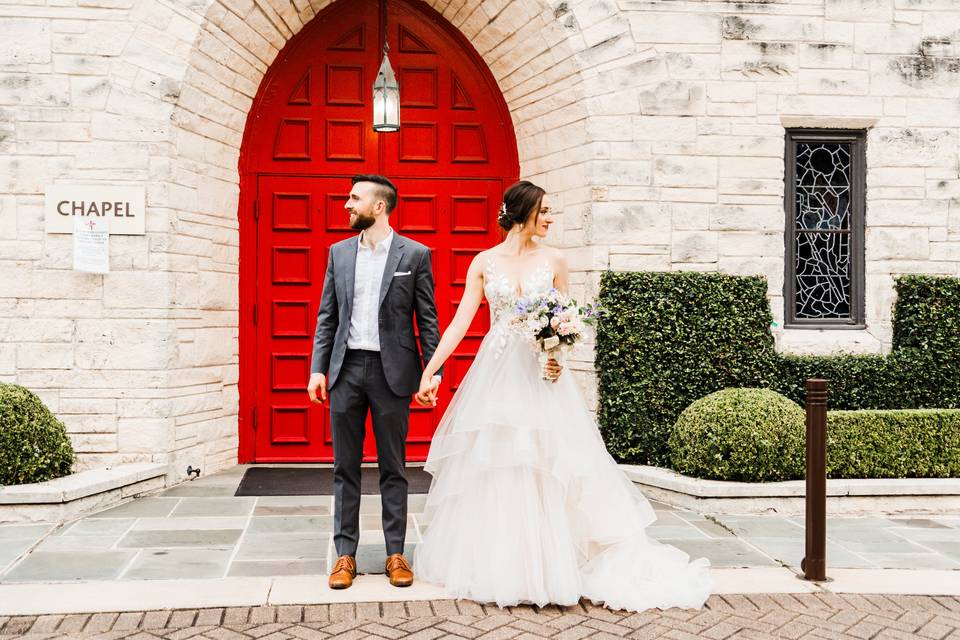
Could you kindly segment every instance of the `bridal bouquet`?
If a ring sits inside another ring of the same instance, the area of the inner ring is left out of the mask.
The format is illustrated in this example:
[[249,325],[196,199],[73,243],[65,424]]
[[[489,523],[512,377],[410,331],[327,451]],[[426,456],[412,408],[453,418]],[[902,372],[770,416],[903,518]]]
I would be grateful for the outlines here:
[[[511,322],[516,329],[532,337],[532,341],[539,355],[542,370],[547,361],[552,358],[562,362],[564,352],[569,349],[581,338],[586,326],[594,324],[599,316],[599,309],[593,305],[579,306],[576,302],[555,289],[551,289],[543,295],[521,297],[517,302]],[[542,374],[545,380],[547,374]]]

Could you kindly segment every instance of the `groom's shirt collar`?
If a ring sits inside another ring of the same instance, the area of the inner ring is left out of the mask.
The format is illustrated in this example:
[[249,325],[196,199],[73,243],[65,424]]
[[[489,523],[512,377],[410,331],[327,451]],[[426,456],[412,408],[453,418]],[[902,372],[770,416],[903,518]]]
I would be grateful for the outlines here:
[[[395,234],[391,227],[387,236],[376,245],[372,251],[374,254],[381,253],[389,253]],[[358,245],[358,251],[370,251],[363,242],[364,234],[362,230],[357,239]]]

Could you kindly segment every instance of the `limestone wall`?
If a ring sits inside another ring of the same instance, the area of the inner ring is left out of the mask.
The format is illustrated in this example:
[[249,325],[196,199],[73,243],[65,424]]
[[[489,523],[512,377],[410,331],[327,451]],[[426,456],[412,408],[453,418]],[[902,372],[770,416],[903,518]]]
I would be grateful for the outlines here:
[[[782,319],[784,126],[867,127],[866,328],[862,331],[777,331],[783,349],[880,351],[889,345],[892,274],[906,272],[960,274],[960,130],[960,6],[953,0],[761,0],[734,2],[690,0],[433,0],[429,2],[473,42],[500,84],[514,119],[523,175],[550,189],[560,212],[552,241],[567,248],[576,295],[593,295],[603,269],[700,269],[768,276],[775,316]],[[285,43],[330,0],[0,0],[0,363],[0,378],[33,387],[67,423],[84,467],[125,460],[171,462],[176,477],[191,463],[211,471],[236,461],[238,396],[238,155],[247,112],[264,72]],[[44,186],[67,181],[128,182],[147,186],[147,235],[112,237],[111,273],[104,276],[72,273],[70,237],[43,233]],[[574,363],[587,394],[594,395],[588,344]]]

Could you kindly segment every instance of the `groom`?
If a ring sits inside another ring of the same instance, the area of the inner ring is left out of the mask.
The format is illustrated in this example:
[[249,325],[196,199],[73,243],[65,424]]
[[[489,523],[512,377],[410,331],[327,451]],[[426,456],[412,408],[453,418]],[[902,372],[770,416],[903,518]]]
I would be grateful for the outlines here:
[[[389,179],[378,175],[356,175],[345,208],[349,215],[350,226],[360,234],[331,245],[317,319],[308,392],[311,402],[325,403],[329,397],[330,421],[334,453],[334,541],[339,557],[329,575],[329,587],[339,589],[350,587],[356,574],[355,556],[358,545],[362,455],[366,415],[371,414],[378,459],[383,529],[387,551],[386,572],[393,586],[411,586],[414,575],[403,553],[407,518],[407,481],[405,475],[405,449],[411,396],[418,390],[424,362],[431,358],[439,340],[430,252],[426,246],[394,233],[388,220],[397,203],[397,189]],[[414,331],[415,314],[423,360],[418,352]],[[439,376],[433,378],[435,389]]]

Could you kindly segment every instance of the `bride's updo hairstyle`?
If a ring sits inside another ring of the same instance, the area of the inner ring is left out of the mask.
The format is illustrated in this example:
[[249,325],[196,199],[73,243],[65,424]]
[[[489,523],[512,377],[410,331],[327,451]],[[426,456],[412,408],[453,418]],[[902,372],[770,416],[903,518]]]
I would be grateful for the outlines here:
[[514,225],[523,225],[532,213],[539,209],[546,190],[528,181],[519,181],[508,188],[504,193],[498,214],[498,222],[501,227],[508,231],[512,229]]

